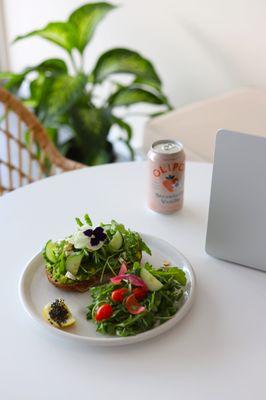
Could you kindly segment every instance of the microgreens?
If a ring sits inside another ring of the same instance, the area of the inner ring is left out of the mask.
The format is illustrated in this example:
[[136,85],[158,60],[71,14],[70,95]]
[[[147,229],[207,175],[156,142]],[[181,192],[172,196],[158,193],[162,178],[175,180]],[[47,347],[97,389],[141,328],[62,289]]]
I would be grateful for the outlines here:
[[[144,250],[150,255],[150,250],[144,242],[138,233],[125,228],[125,226],[114,221],[106,224],[102,223],[98,226],[92,228],[92,221],[87,213],[83,218],[76,218],[77,228],[76,232],[72,235],[61,241],[53,242],[49,241],[49,246],[46,246],[43,254],[46,262],[46,270],[53,279],[62,284],[74,282],[68,278],[70,274],[66,275],[70,268],[71,274],[75,276],[76,281],[83,281],[95,277],[100,282],[104,282],[106,276],[113,276],[117,275],[123,261],[132,266],[135,261],[140,261]],[[115,235],[121,236],[119,246],[116,248],[110,245]],[[78,266],[75,256],[78,256]],[[74,261],[68,261],[72,258],[74,257]]]

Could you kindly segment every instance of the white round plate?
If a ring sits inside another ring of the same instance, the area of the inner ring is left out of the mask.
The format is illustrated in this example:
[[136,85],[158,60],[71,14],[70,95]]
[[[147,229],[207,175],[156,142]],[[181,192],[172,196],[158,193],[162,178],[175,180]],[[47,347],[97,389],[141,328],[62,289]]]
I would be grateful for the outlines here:
[[[96,328],[92,321],[86,320],[86,307],[91,302],[89,292],[81,293],[63,291],[53,286],[47,279],[45,274],[44,263],[41,252],[31,259],[27,265],[20,279],[19,287],[20,299],[26,311],[30,316],[36,322],[49,332],[67,338],[71,338],[77,340],[85,341],[89,344],[104,346],[112,346],[129,344],[145,340],[156,336],[170,329],[186,315],[190,308],[194,299],[195,285],[195,277],[192,267],[185,257],[174,247],[167,242],[156,237],[146,234],[140,234],[152,251],[152,257],[143,253],[143,262],[148,261],[155,266],[161,266],[165,260],[169,261],[171,265],[177,266],[185,271],[187,279],[187,284],[183,304],[176,314],[171,319],[159,326],[140,334],[134,336],[124,337],[115,337],[105,336],[96,332]],[[57,298],[63,298],[71,310],[76,320],[75,325],[64,330],[58,329],[47,323],[42,317],[42,310],[45,304]]]

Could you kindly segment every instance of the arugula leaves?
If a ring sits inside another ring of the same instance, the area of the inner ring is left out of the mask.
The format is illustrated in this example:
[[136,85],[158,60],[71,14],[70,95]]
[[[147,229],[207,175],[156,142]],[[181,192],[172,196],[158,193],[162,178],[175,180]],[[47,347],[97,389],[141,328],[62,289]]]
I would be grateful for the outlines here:
[[[91,220],[88,214],[85,214],[84,216],[84,220],[87,225],[91,226],[93,225]],[[78,226],[81,227],[85,224],[82,222],[80,218],[76,217],[75,219]]]
[[[112,275],[117,274],[123,261],[131,265],[136,261],[140,261],[142,257],[142,251],[152,254],[150,250],[144,242],[139,234],[128,229],[122,224],[113,220],[108,224],[101,224],[107,236],[106,240],[102,247],[93,251],[87,248],[82,249],[76,249],[69,241],[70,238],[55,243],[56,251],[56,261],[52,262],[47,257],[45,249],[43,254],[46,264],[46,268],[53,279],[61,283],[73,283],[74,281],[65,276],[67,271],[66,266],[66,261],[70,253],[74,254],[81,251],[83,252],[83,256],[81,264],[75,277],[77,281],[83,281],[95,276],[103,283],[105,274]],[[118,250],[114,251],[109,244],[116,232],[120,232],[123,238],[122,245]],[[92,227],[93,223],[89,215],[85,214],[82,220],[77,216],[76,221],[78,228],[82,228],[86,224]]]
[[75,219],[78,226],[81,227],[83,226],[83,224],[81,220],[79,219],[81,218],[76,217]]
[[85,214],[84,219],[86,223],[90,226],[92,226],[93,225],[91,220],[88,214]]
[[[111,293],[115,290],[121,288],[126,288],[129,296],[133,289],[131,284],[127,282],[123,282],[119,285],[115,285],[111,283],[91,288],[90,292],[92,299],[92,303],[88,306],[87,319],[93,320],[96,325],[96,331],[106,335],[115,335],[124,337],[135,335],[153,328],[165,322],[174,316],[182,304],[186,285],[186,277],[184,271],[176,267],[154,269],[150,264],[146,263],[144,267],[158,279],[163,283],[163,287],[159,290],[155,292],[149,291],[146,298],[140,302],[145,307],[145,311],[141,314],[135,315],[130,314],[123,303],[112,301]],[[94,318],[99,306],[106,303],[110,304],[113,310],[113,313],[110,319],[97,322]],[[133,274],[140,275],[141,266],[139,262],[134,262],[132,269],[127,272]]]

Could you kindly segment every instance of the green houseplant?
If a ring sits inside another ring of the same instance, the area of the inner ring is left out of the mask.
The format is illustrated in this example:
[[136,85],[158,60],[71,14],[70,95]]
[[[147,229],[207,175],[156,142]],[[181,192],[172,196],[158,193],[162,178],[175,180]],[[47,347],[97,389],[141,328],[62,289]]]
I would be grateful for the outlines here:
[[[7,89],[20,96],[21,100],[34,111],[61,152],[70,158],[89,165],[114,161],[113,145],[108,141],[108,135],[112,126],[117,125],[120,129],[121,135],[118,140],[122,140],[130,152],[130,157],[134,159],[134,151],[131,145],[132,128],[125,120],[118,116],[117,111],[119,107],[128,107],[137,103],[146,103],[163,106],[163,112],[172,108],[162,90],[162,83],[152,63],[137,52],[124,48],[115,48],[105,52],[98,59],[91,72],[86,72],[84,66],[85,50],[90,42],[98,24],[115,6],[107,2],[87,3],[74,11],[69,17],[67,21],[49,23],[44,28],[33,31],[16,38],[15,42],[34,36],[38,36],[49,41],[65,50],[67,56],[66,60],[58,58],[47,59],[39,64],[25,69],[20,73],[9,72],[0,74],[0,78]],[[99,101],[95,93],[106,80],[110,87],[109,94]],[[129,84],[121,84],[120,74],[128,74],[131,78]],[[63,142],[59,135],[63,128],[68,128],[68,136]],[[28,88],[27,96],[21,94],[21,88],[22,84]]]

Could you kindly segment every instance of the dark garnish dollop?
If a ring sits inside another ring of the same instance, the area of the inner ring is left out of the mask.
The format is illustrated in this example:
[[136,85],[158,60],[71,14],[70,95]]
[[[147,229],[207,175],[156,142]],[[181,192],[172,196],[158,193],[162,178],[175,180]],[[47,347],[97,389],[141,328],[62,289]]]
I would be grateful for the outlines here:
[[51,305],[51,310],[50,308],[49,314],[50,318],[56,322],[60,326],[67,321],[67,320],[69,316],[69,312],[65,305],[64,300],[62,299],[56,299]]

